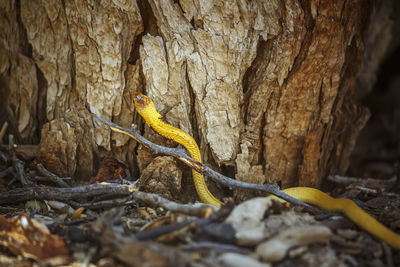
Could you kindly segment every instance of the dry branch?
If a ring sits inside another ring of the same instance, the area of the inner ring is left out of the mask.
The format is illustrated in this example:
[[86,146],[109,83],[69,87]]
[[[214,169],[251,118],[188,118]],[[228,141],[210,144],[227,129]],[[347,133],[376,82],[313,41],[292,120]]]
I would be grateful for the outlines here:
[[8,168],[2,171],[0,171],[0,178],[3,178],[7,176],[8,175],[13,173],[13,167],[8,167]]
[[383,189],[387,189],[393,187],[396,182],[397,178],[398,177],[394,176],[392,178],[384,180],[384,179],[363,178],[351,177],[344,176],[338,175],[330,175],[326,177],[329,180],[336,183],[346,185],[355,184],[360,185],[371,188]]
[[[173,212],[177,212],[193,216],[206,217],[214,211],[214,207],[203,203],[191,204],[180,204],[161,197],[155,194],[137,191],[133,191],[131,186],[124,185],[113,183],[108,184],[94,184],[76,187],[62,188],[42,186],[26,188],[20,188],[0,193],[0,204],[9,204],[23,202],[34,199],[41,200],[56,200],[69,202],[73,207],[97,208],[114,207],[116,206],[129,205],[138,201],[148,204],[155,207],[162,207]],[[100,196],[104,198],[113,198],[108,200],[86,203],[80,203],[75,200],[83,200],[96,196]]]
[[9,137],[9,148],[10,146],[9,155],[10,155],[12,164],[14,168],[16,174],[15,177],[18,181],[19,180],[24,187],[33,185],[34,183],[28,180],[26,177],[24,169],[24,162],[17,158],[16,153],[14,150],[14,146],[13,137],[11,134]]
[[82,199],[96,196],[109,197],[127,196],[131,193],[131,189],[128,186],[116,184],[95,184],[91,185],[88,185],[76,187],[64,188],[41,186],[25,188],[20,188],[1,193],[0,194],[0,204],[9,204],[22,202],[34,199],[41,200],[55,200],[64,201]]
[[163,198],[158,195],[153,193],[149,193],[138,191],[134,191],[127,197],[119,198],[87,203],[79,203],[75,201],[71,200],[69,202],[74,208],[81,207],[93,209],[104,208],[108,208],[120,206],[129,205],[137,202],[141,202],[154,207],[162,207],[172,212],[180,213],[192,216],[205,217],[214,211],[214,207],[207,204],[202,203],[190,204],[182,204]]
[[232,252],[242,254],[250,254],[252,250],[245,248],[239,247],[235,245],[222,243],[207,241],[200,241],[198,242],[191,242],[181,246],[184,250],[195,250],[193,251],[208,249],[221,252]]
[[202,203],[190,204],[182,204],[163,198],[156,194],[151,193],[147,193],[139,191],[134,191],[131,195],[132,198],[138,201],[140,201],[153,206],[159,206],[173,212],[177,212],[193,216],[202,217],[207,217],[214,209],[214,207],[207,204]]
[[0,133],[0,144],[4,143],[3,142],[3,138],[5,134],[8,127],[8,122],[6,122],[8,121],[4,122],[1,128]]
[[66,183],[63,179],[49,171],[41,164],[40,163],[36,165],[38,171],[42,174],[50,179],[50,181],[54,182],[56,184],[61,187],[70,187],[70,185]]
[[203,164],[191,158],[182,147],[173,148],[165,147],[154,143],[145,138],[137,131],[137,125],[132,125],[131,129],[125,128],[102,118],[94,114],[92,114],[95,118],[108,125],[111,129],[113,131],[129,136],[152,150],[157,154],[165,154],[171,156],[173,156],[186,164],[191,168],[198,172],[208,176],[214,180],[230,188],[242,188],[262,191],[279,197],[295,205],[304,206],[313,209],[310,205],[296,199],[281,191],[277,185],[263,184],[254,184],[238,181],[225,176],[215,171]]
[[207,218],[198,218],[174,224],[167,225],[158,227],[153,229],[140,232],[135,235],[136,240],[147,240],[152,239],[159,238],[164,235],[172,233],[176,231],[179,231],[186,227],[189,228],[197,228],[197,229],[216,221],[225,215],[225,212],[217,212],[212,214]]

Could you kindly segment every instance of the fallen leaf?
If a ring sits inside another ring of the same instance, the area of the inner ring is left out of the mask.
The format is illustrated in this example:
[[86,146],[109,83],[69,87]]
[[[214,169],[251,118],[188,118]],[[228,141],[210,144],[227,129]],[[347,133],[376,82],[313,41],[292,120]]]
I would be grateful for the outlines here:
[[38,261],[49,260],[53,258],[58,258],[57,262],[64,264],[68,262],[68,252],[62,239],[55,235],[51,234],[45,225],[31,218],[26,213],[20,213],[19,215],[9,219],[1,215],[0,216],[0,244],[16,256],[22,255],[23,257],[32,259]]
[[99,183],[102,182],[109,180],[116,179],[120,179],[122,182],[122,179],[127,177],[125,170],[127,169],[126,165],[120,161],[112,157],[105,157],[102,161],[99,169],[96,176],[90,181],[90,184],[97,182]]

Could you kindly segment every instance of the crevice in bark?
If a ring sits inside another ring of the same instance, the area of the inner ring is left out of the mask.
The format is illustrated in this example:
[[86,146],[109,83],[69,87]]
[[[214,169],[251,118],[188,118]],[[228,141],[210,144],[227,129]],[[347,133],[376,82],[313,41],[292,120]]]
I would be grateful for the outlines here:
[[186,74],[185,76],[186,82],[188,85],[188,89],[190,101],[190,108],[188,116],[189,116],[189,120],[191,124],[192,128],[192,137],[196,140],[197,144],[200,144],[201,138],[200,139],[200,134],[201,134],[199,130],[197,116],[196,117],[195,105],[196,105],[195,101],[196,97],[195,96],[194,91],[190,83],[188,75],[186,69]]
[[15,1],[16,13],[16,17],[18,25],[19,48],[19,52],[26,56],[30,58],[32,58],[32,47],[31,45],[28,41],[27,34],[25,27],[23,25],[21,17],[21,5],[20,0]]
[[174,4],[179,8],[180,12],[182,15],[182,17],[184,13],[185,13],[181,5],[179,0],[174,0]]
[[[265,147],[264,141],[263,139],[264,133],[264,129],[266,126],[266,111],[262,116],[261,121],[259,135],[260,145],[260,149],[258,150],[258,154],[257,158],[259,159],[257,163],[258,164],[262,166],[262,170],[265,175],[266,169],[267,156],[265,154],[269,153],[266,151],[264,155]],[[265,178],[268,179],[268,177]]]
[[245,73],[242,80],[242,86],[243,90],[244,98],[242,109],[242,115],[245,126],[248,122],[248,114],[247,112],[250,98],[254,91],[262,81],[258,81],[263,78],[259,73],[263,73],[268,65],[270,58],[270,50],[272,43],[274,39],[269,39],[267,42],[260,38],[257,47],[256,57],[254,59],[252,63]]
[[137,37],[131,50],[130,56],[128,62],[129,63],[133,65],[135,65],[137,60],[141,57],[139,52],[140,46],[142,43],[141,38],[142,40],[142,37],[148,34],[155,36],[159,35],[159,32],[156,19],[149,3],[147,0],[138,0],[137,2],[142,19],[143,27],[143,32],[137,36]]
[[[354,78],[358,71],[361,65],[363,51],[359,48],[357,44],[359,36],[354,36],[349,46],[346,47],[345,61],[342,68],[341,73],[342,79],[339,86],[337,96],[332,107],[332,113],[335,117],[333,121],[332,126],[328,135],[324,134],[323,139],[327,138],[328,142],[321,146],[322,150],[321,155],[328,153],[325,169],[322,173],[326,175],[333,174],[344,174],[349,164],[349,156],[359,132],[362,128],[368,117],[368,110],[364,108],[360,108],[355,105],[354,92],[349,90],[354,87]],[[322,182],[324,187],[330,185],[323,180]],[[340,152],[336,151],[340,148]]]
[[266,41],[265,41],[260,37],[259,37],[257,45],[256,56],[249,67],[247,69],[244,75],[243,74],[242,85],[243,95],[246,95],[244,96],[251,94],[251,89],[249,92],[249,80],[252,74],[257,70],[256,65],[257,67],[257,63],[262,54],[262,50],[260,50],[264,48],[264,43],[268,42]]
[[[375,85],[375,90],[383,92],[384,90],[388,90],[390,86],[388,86],[395,74],[399,72],[400,47],[400,46],[398,46],[393,53],[392,53],[388,55],[386,60],[382,63],[380,69],[377,74],[377,81]],[[367,102],[368,103],[368,100],[373,103],[372,99],[371,98],[370,100],[368,96],[367,97],[363,102]],[[370,103],[369,103],[370,106],[372,104]],[[373,109],[373,104],[372,107]]]
[[[6,122],[8,122],[14,119],[12,116],[12,110],[14,110],[10,108],[9,100],[10,94],[11,92],[9,87],[9,83],[7,79],[3,79],[3,78],[0,74],[0,88],[2,88],[0,91],[0,99],[4,102],[2,103],[7,103],[4,105],[0,105],[0,121],[1,125],[0,128]],[[7,143],[9,142],[8,138],[8,134],[10,133],[14,133],[18,132],[16,128],[13,123],[9,123],[9,125],[6,133],[4,137],[3,138],[3,143]]]
[[304,2],[306,3],[300,2],[303,10],[306,32],[301,43],[301,45],[298,53],[293,62],[292,66],[287,75],[283,83],[283,85],[289,81],[293,74],[295,74],[298,72],[301,65],[307,55],[309,47],[311,43],[313,34],[314,34],[315,22],[311,15],[310,7],[310,3],[307,1]]
[[37,135],[38,139],[36,143],[39,143],[42,137],[41,135],[41,131],[42,127],[47,121],[46,109],[47,95],[47,81],[44,76],[44,75],[38,66],[35,63],[37,77],[38,85],[37,108],[36,106],[37,114]]

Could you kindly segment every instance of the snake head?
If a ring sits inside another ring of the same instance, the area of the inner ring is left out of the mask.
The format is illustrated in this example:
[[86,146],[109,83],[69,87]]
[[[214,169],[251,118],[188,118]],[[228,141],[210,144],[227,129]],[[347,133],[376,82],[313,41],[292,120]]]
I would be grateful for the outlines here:
[[140,92],[135,92],[134,95],[134,101],[136,109],[141,110],[142,110],[146,107],[152,104],[153,103],[151,99],[150,99],[146,96]]
[[150,126],[151,124],[152,118],[161,118],[162,116],[158,113],[152,100],[140,92],[136,92],[135,94],[134,92],[134,101],[135,107],[137,111],[146,121]]

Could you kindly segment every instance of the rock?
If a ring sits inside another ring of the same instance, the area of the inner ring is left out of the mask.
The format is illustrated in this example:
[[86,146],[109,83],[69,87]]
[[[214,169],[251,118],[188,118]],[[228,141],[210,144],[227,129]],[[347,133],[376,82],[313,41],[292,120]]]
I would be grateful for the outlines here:
[[167,156],[159,156],[154,159],[143,171],[140,177],[141,190],[150,192],[158,194],[162,196],[169,199],[174,199],[178,197],[178,194],[181,189],[182,171],[178,167],[175,162],[174,158]]
[[236,231],[236,237],[238,245],[244,245],[248,246],[255,245],[266,237],[264,222],[263,221],[265,212],[269,209],[273,203],[271,199],[262,197],[258,198],[254,198],[250,200],[244,202],[237,206],[231,213],[225,222],[232,224],[232,225]]
[[224,253],[218,257],[218,262],[223,265],[221,266],[238,267],[244,267],[242,266],[251,267],[268,267],[272,265],[268,264],[262,263],[248,256],[243,255],[235,253]]
[[332,234],[331,230],[327,227],[318,225],[310,225],[312,226],[293,227],[288,229],[281,232],[275,237],[257,246],[256,251],[256,255],[265,262],[275,262],[279,261],[283,259],[287,253],[292,247],[305,245],[318,242],[327,242],[331,238]]

